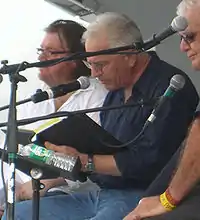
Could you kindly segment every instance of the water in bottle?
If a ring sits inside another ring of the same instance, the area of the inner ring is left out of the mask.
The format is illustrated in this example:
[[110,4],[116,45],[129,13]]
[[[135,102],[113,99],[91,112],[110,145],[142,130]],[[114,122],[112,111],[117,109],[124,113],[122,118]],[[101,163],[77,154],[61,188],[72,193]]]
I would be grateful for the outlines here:
[[38,160],[50,165],[54,166],[61,169],[65,170],[69,172],[72,172],[77,160],[77,157],[73,156],[69,156],[62,154],[55,153],[54,151],[46,149],[46,148],[39,146],[35,144],[31,144],[24,146],[20,146],[18,152],[19,155],[24,156],[31,158],[35,160]]

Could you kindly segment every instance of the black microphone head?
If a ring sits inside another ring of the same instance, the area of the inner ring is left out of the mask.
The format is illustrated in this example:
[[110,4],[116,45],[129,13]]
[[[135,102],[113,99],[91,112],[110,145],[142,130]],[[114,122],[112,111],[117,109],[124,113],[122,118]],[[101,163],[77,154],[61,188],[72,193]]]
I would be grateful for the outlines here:
[[185,79],[182,75],[178,74],[177,74],[173,76],[170,81],[170,86],[172,87],[177,91],[183,88],[185,84]]
[[171,26],[171,28],[176,32],[184,31],[188,26],[188,23],[185,17],[179,16],[175,17],[172,21]]
[[90,81],[88,77],[82,76],[77,79],[77,80],[80,84],[80,89],[85,89],[89,87],[90,85]]

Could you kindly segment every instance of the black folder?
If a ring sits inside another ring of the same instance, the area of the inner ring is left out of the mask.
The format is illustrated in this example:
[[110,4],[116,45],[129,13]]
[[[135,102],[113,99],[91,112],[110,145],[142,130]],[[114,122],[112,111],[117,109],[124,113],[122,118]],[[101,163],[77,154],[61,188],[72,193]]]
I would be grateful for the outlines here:
[[121,142],[115,138],[109,133],[104,129],[96,123],[89,117],[85,114],[79,114],[77,115],[73,115],[66,118],[57,123],[50,127],[36,134],[36,138],[34,142],[40,145],[44,145],[44,142],[47,141],[57,145],[66,145],[71,146],[77,149],[80,153],[95,154],[112,154],[123,149],[117,146],[121,144]]

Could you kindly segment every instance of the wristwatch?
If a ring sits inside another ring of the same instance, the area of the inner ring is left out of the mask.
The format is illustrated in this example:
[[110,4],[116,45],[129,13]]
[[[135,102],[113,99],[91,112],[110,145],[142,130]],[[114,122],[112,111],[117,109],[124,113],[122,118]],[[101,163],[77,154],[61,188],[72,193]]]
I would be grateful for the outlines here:
[[91,173],[93,173],[95,171],[95,167],[93,159],[93,155],[92,154],[88,154],[88,160],[85,167],[86,168],[86,172]]

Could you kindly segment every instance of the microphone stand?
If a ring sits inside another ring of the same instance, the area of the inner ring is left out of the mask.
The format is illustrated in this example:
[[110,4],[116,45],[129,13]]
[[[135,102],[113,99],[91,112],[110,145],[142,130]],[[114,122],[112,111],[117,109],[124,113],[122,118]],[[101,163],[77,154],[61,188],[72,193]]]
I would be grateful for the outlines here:
[[[16,102],[16,106],[19,105],[24,104],[33,100],[31,98],[27,98],[29,99],[26,99]],[[8,109],[10,106],[11,105],[7,105],[0,107],[0,111]]]
[[10,220],[14,220],[15,190],[15,167],[17,148],[17,132],[16,111],[16,100],[17,86],[18,82],[26,82],[27,80],[26,78],[18,74],[18,69],[14,72],[12,72],[6,71],[7,67],[7,61],[5,61],[1,63],[4,65],[5,73],[9,74],[9,78],[11,83],[11,88],[10,101],[8,118],[8,122],[7,126],[8,128],[7,137],[8,157],[8,161],[10,169],[11,170],[10,175],[8,179],[7,200],[7,219]]
[[[18,126],[22,126],[28,124],[43,120],[46,120],[54,118],[71,116],[80,114],[93,113],[91,112],[105,111],[117,109],[122,108],[133,107],[147,105],[154,106],[155,104],[159,99],[159,97],[146,101],[143,100],[135,103],[126,104],[122,105],[117,105],[105,107],[99,107],[86,109],[74,111],[68,112],[70,111],[62,111],[50,114],[43,116],[36,117],[23,119],[19,120],[16,121]],[[3,127],[7,126],[9,124],[6,122],[2,122],[4,123],[0,123],[0,128]]]
[[0,70],[0,74],[7,74],[7,70],[9,72],[16,72],[17,69],[19,73],[21,71],[22,71],[28,68],[37,67],[41,68],[42,67],[46,67],[58,64],[58,63],[66,61],[81,60],[86,59],[84,58],[101,55],[123,54],[137,54],[142,53],[156,46],[162,42],[163,40],[171,35],[181,31],[184,31],[187,27],[187,21],[182,17],[175,17],[176,21],[172,22],[172,26],[171,24],[165,31],[158,34],[153,34],[153,37],[145,42],[135,42],[129,45],[102,50],[98,51],[90,52],[84,52],[80,53],[80,52],[75,53],[70,56],[52,60],[44,61],[33,63],[24,62],[20,64],[15,64],[7,66],[6,68],[2,67]]
[[[32,101],[34,103],[40,102],[48,99],[45,99],[45,96],[44,98],[42,97],[43,99],[40,98],[40,93],[43,92],[42,90],[38,89],[34,95],[33,95],[29,98],[22,100],[21,100],[17,102],[16,101],[16,106],[27,103]],[[0,107],[0,111],[8,109],[10,106],[11,105],[7,105]]]
[[[33,205],[32,219],[34,220],[38,220],[39,218],[39,197],[40,193],[39,193],[41,189],[44,189],[44,185],[39,181],[42,179],[50,179],[60,177],[67,178],[73,180],[81,180],[85,181],[86,176],[80,176],[82,175],[81,168],[81,163],[79,157],[74,164],[73,168],[69,170],[63,169],[63,167],[58,167],[47,164],[44,163],[44,162],[33,159],[23,156],[17,155],[16,164],[16,168],[25,173],[28,175],[31,175],[32,179],[33,200],[32,207]],[[3,154],[4,156],[3,161],[8,162],[8,154],[6,150],[0,149],[0,158]]]
[[30,174],[32,178],[32,192],[33,190],[32,197],[32,220],[39,220],[39,212],[40,196],[40,190],[45,188],[44,184],[41,184],[40,179],[41,179],[43,175],[43,171],[40,169],[36,168],[32,168],[30,172]]
[[[44,61],[29,63],[25,61],[22,63],[9,65],[5,65],[1,68],[0,69],[0,74],[7,74],[7,72],[14,72],[19,71],[17,72],[23,71],[29,68],[37,67],[38,68],[42,68],[55,65],[62,62],[78,60],[83,60],[88,57],[96,56],[101,55],[107,55],[120,54],[120,50],[122,54],[126,53],[123,51],[131,50],[137,50],[136,52],[132,52],[132,54],[137,54],[143,52],[144,52],[143,47],[144,46],[140,43],[137,42],[130,45],[119,47],[103,50],[92,52],[81,52],[83,53],[78,52],[71,55],[67,57],[63,57],[61,58]],[[7,62],[7,60],[5,60],[1,62]],[[130,52],[131,51],[127,52],[129,54]]]

